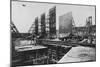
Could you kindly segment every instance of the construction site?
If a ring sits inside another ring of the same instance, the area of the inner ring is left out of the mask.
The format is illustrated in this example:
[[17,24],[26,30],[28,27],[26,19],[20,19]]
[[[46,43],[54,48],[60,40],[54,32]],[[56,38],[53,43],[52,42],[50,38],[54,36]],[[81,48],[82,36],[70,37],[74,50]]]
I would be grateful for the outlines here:
[[[92,16],[87,17],[86,20],[86,25],[82,27],[78,27],[76,26],[72,16],[71,12],[68,13],[59,17],[60,18],[62,18],[58,20],[63,23],[64,22],[69,22],[70,28],[69,30],[68,28],[66,33],[66,29],[61,27],[58,31],[56,28],[56,6],[55,6],[50,9],[48,15],[47,15],[44,13],[40,15],[40,18],[36,17],[33,23],[30,27],[27,33],[23,33],[19,32],[13,21],[12,20],[10,24],[11,30],[11,65],[12,67],[21,66],[36,65],[53,64],[64,63],[77,62],[94,61],[96,60],[96,55],[95,51],[96,45],[96,25],[93,25],[92,22]],[[62,21],[65,19],[67,19],[66,21]],[[62,33],[64,34],[59,34]]]

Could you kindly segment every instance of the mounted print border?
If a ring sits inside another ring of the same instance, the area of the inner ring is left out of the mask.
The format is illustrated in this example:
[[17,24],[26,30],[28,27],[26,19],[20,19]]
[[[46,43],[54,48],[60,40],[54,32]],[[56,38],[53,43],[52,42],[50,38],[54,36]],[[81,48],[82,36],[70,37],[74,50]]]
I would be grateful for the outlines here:
[[57,64],[72,63],[89,62],[96,61],[96,6],[94,5],[74,4],[62,3],[42,2],[30,1],[20,1],[12,0],[10,3],[10,21],[11,47],[11,56],[10,54],[11,60],[11,67],[22,66],[28,66],[33,65],[31,66],[38,65],[42,65]]

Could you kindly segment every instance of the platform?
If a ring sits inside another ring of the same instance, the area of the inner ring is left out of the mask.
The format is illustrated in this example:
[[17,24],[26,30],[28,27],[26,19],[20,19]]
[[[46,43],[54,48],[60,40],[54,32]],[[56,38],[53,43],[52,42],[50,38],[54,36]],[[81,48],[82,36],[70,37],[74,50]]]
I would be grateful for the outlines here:
[[68,53],[64,55],[60,61],[57,62],[60,63],[65,63],[74,62],[78,62],[91,61],[95,61],[96,59],[96,55],[95,50],[96,52],[95,48],[87,47],[82,46],[78,46],[76,47],[72,47],[72,48]]

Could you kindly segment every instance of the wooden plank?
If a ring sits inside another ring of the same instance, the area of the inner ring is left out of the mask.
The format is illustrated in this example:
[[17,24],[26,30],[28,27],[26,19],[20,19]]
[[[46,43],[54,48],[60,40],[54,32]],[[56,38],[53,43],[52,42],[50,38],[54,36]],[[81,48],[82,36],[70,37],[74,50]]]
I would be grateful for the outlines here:
[[48,47],[41,46],[37,45],[39,46],[29,45],[27,46],[16,46],[15,48],[17,52],[20,52],[33,50],[44,49]]

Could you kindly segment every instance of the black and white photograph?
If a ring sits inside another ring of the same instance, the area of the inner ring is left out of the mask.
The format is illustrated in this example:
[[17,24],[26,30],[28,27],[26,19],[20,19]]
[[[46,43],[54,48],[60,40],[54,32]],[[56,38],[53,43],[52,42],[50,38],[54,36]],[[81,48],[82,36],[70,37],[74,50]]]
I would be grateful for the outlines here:
[[44,2],[32,1],[12,0],[10,5],[11,5],[10,9],[11,8],[10,32],[11,38],[10,36],[11,48],[10,56],[11,62],[11,67],[26,66],[44,65],[55,64],[63,64],[72,63],[95,62],[96,60],[96,14],[96,6],[94,5],[87,5],[63,3],[58,3]]

